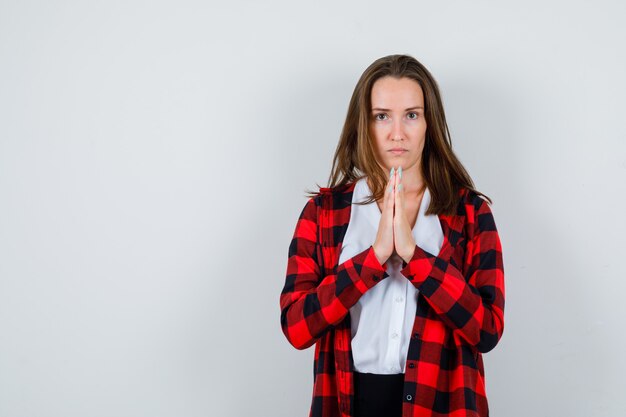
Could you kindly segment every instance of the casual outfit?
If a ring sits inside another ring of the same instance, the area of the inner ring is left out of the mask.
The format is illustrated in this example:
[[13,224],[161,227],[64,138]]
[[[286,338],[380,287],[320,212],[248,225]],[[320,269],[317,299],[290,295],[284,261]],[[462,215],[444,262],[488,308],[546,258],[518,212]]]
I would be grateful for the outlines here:
[[[351,345],[355,370],[362,373],[385,374],[404,373],[407,353],[415,317],[418,289],[400,273],[402,259],[394,256],[387,262],[386,271],[390,276],[370,289],[350,308],[351,324]],[[353,204],[365,200],[371,193],[365,177],[357,181],[353,192],[350,219],[340,252],[339,260],[340,264],[365,250],[375,241],[381,216],[380,210],[375,201],[365,205]],[[417,245],[433,254],[437,254],[443,242],[443,233],[437,215],[424,215],[430,200],[430,193],[426,187],[412,233]]]
[[489,413],[486,395],[482,354],[494,348],[502,336],[504,325],[504,275],[501,244],[490,207],[479,195],[467,189],[460,189],[458,206],[455,215],[424,215],[431,197],[426,188],[412,233],[416,243],[414,255],[408,263],[400,258],[391,258],[381,266],[372,248],[381,214],[375,202],[362,206],[353,203],[364,199],[371,192],[364,177],[342,186],[320,189],[320,194],[308,200],[299,217],[289,249],[285,284],[280,296],[282,330],[290,343],[299,350],[315,345],[314,380],[310,417],[421,416],[487,417]]

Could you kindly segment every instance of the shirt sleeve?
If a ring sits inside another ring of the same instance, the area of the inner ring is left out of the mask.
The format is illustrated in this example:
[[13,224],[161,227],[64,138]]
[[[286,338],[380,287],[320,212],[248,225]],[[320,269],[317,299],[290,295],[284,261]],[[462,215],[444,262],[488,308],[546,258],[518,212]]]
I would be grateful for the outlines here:
[[281,320],[282,331],[290,343],[297,349],[305,349],[314,344],[325,332],[338,323],[348,314],[349,310],[367,290],[388,276],[386,269],[376,258],[372,245],[337,266],[336,270],[325,276],[321,275],[317,252],[319,243],[318,235],[317,212],[318,208],[315,198],[309,198],[298,219],[289,249],[286,276],[284,286],[280,296]]
[[485,200],[477,196],[468,213],[468,219],[473,222],[473,235],[467,243],[466,249],[469,253],[470,262],[465,277],[450,261],[454,248],[450,245],[436,256],[417,246],[410,262],[403,262],[401,273],[411,281],[425,297],[440,319],[466,342],[472,345],[480,352],[484,353],[493,349],[501,338],[504,328],[504,315],[505,291],[502,247],[490,207]]

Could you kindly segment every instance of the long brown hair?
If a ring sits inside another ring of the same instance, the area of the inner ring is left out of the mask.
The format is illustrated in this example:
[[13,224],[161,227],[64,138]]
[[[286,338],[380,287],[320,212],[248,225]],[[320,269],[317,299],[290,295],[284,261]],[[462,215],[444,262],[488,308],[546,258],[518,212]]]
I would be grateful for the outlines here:
[[[372,137],[369,130],[369,125],[371,114],[371,89],[376,80],[385,76],[391,76],[399,79],[405,77],[417,81],[422,89],[424,97],[424,112],[427,126],[421,164],[422,175],[431,195],[431,202],[425,214],[455,214],[459,198],[459,189],[464,187],[484,197],[491,203],[491,199],[474,188],[474,183],[466,170],[453,152],[450,135],[438,86],[435,80],[428,70],[412,56],[395,54],[377,59],[364,71],[356,85],[350,101],[345,121],[335,153],[327,188],[341,187],[367,175],[372,192],[367,200],[355,204],[367,204],[382,198],[389,173],[384,171],[377,161]],[[308,197],[318,196],[319,192],[307,190]]]

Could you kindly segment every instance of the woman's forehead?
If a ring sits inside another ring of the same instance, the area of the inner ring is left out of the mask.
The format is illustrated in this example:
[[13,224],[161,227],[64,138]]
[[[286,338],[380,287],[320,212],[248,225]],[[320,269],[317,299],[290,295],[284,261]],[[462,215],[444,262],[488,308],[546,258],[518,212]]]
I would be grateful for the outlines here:
[[412,107],[419,106],[423,107],[423,94],[420,84],[413,80],[408,78],[397,79],[390,77],[383,77],[375,82],[372,88],[371,94],[372,108],[391,109],[400,109],[404,110]]

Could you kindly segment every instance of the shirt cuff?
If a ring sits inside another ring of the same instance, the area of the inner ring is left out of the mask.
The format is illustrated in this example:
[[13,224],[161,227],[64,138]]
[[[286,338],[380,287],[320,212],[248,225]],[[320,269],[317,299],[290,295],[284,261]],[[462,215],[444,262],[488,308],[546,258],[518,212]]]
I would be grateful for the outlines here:
[[352,258],[352,262],[359,278],[366,285],[368,289],[372,287],[381,280],[389,276],[385,266],[380,263],[376,255],[372,245],[371,245],[363,251],[359,253]]
[[432,270],[436,256],[428,252],[416,245],[414,253],[408,263],[404,260],[402,260],[402,268],[400,273],[415,284],[418,284],[424,281],[428,276]]

